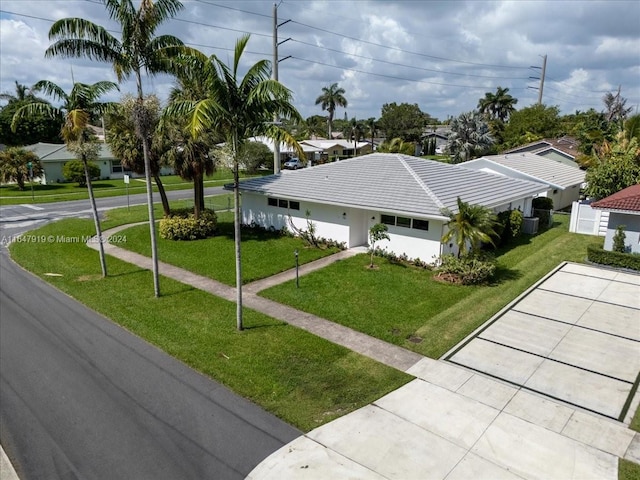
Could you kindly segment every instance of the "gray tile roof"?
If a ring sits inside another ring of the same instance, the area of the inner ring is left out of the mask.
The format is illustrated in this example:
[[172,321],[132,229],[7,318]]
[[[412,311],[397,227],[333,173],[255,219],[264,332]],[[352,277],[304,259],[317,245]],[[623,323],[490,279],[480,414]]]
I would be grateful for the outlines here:
[[510,154],[487,156],[481,158],[506,167],[507,167],[529,176],[531,180],[549,184],[554,187],[564,189],[584,182],[586,172],[580,169],[539,155],[528,153],[514,153]]
[[[53,144],[40,142],[26,147],[25,148],[34,152],[43,162],[54,161],[66,161],[76,159],[76,154],[75,154],[68,150],[66,144]],[[115,159],[108,145],[103,142],[99,142],[99,160],[111,159]]]
[[242,181],[240,191],[261,193],[270,196],[279,196],[298,200],[410,214],[425,217],[441,217],[441,208],[446,207],[456,212],[458,195],[465,202],[493,207],[539,193],[547,189],[546,185],[463,168],[458,165],[451,165],[400,154],[375,153],[338,162]]

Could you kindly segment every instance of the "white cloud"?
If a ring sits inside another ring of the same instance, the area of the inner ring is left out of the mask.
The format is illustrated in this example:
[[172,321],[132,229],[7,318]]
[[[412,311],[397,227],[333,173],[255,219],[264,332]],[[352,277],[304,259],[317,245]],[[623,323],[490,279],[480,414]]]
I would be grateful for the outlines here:
[[[279,40],[292,39],[279,46],[280,58],[292,56],[279,64],[279,79],[293,91],[296,105],[304,117],[323,113],[314,103],[323,86],[338,82],[346,91],[349,117],[379,117],[383,103],[418,103],[424,111],[442,119],[475,108],[480,97],[499,86],[508,87],[523,108],[537,101],[538,80],[528,78],[541,72],[528,66],[541,66],[541,55],[548,55],[547,86],[543,100],[567,113],[580,109],[601,108],[602,91],[621,87],[629,105],[640,104],[639,60],[640,34],[637,28],[640,1],[463,1],[395,2],[334,0],[281,3],[278,10]],[[45,77],[68,89],[71,85],[71,64],[76,81],[91,82],[115,78],[109,66],[80,59],[43,59],[49,43],[47,33],[53,19],[76,15],[117,30],[117,25],[109,20],[103,7],[97,3],[62,0],[51,2],[24,0],[2,0],[0,16],[0,91],[13,91],[15,80],[28,86]],[[178,17],[164,25],[161,33],[171,33],[224,60],[230,59],[236,39],[244,32],[252,33],[244,66],[271,55],[272,0],[220,1],[215,4],[188,1]],[[167,76],[145,82],[145,89],[165,96],[173,83]],[[123,92],[135,90],[130,81],[121,87]],[[29,16],[12,15],[8,11]]]

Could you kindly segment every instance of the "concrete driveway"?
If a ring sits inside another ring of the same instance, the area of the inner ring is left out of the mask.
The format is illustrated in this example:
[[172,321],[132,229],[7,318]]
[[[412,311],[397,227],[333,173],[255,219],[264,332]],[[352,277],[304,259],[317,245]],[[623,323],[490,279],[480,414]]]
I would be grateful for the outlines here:
[[575,264],[563,264],[471,335],[442,360],[422,359],[406,370],[417,379],[371,404],[301,436],[271,455],[251,472],[247,479],[469,479],[617,479],[619,457],[640,463],[640,437],[617,418],[629,421],[640,399],[633,385],[640,369],[640,289],[639,276]]
[[534,288],[520,297],[508,308],[485,325],[470,339],[445,357],[448,361],[483,373],[521,387],[616,420],[624,421],[631,407],[631,399],[640,370],[640,276],[591,266],[567,263],[555,270]]

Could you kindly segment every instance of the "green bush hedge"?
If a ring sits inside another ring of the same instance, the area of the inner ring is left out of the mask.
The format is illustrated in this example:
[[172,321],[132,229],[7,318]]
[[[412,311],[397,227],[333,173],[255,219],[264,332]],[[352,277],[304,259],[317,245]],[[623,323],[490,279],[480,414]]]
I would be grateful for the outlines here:
[[494,274],[496,269],[496,264],[495,259],[488,257],[464,256],[459,258],[452,254],[441,256],[441,264],[437,269],[438,275],[442,277],[450,276],[452,280],[460,283],[464,285],[479,284],[487,282]]
[[553,208],[553,201],[551,198],[545,197],[537,197],[532,199],[532,205],[533,209],[548,210],[552,210]]
[[590,262],[621,268],[625,268],[640,271],[640,255],[628,253],[623,253],[608,251],[599,246],[589,246],[587,249],[587,257]]
[[200,212],[200,217],[196,220],[191,209],[180,209],[171,212],[171,216],[160,220],[160,224],[159,231],[162,238],[170,240],[193,240],[206,238],[214,235],[217,227],[217,216],[214,211],[206,209]]

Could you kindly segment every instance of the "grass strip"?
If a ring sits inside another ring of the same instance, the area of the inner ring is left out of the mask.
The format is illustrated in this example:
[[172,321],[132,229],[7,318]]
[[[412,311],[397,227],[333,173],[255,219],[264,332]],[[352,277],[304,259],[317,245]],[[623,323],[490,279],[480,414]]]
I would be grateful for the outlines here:
[[640,464],[635,463],[624,459],[619,459],[618,480],[640,480]]
[[[303,431],[308,431],[333,419],[363,406],[409,381],[412,377],[315,336],[254,311],[245,309],[245,330],[239,333],[235,328],[235,304],[228,302],[167,278],[161,278],[162,297],[154,299],[152,276],[150,272],[112,258],[108,258],[109,277],[101,279],[97,252],[77,243],[29,243],[15,242],[10,247],[13,258],[21,265],[63,291],[197,370],[222,383]],[[50,224],[29,233],[39,237],[66,238],[87,236],[93,233],[91,220],[69,219]],[[55,273],[63,276],[51,277],[45,273]]]
[[[24,191],[20,191],[16,184],[0,184],[0,205],[33,204],[88,199],[87,187],[81,187],[76,183],[52,183],[44,185],[34,183],[32,192],[30,183],[26,183]],[[92,182],[95,198],[102,198],[127,195],[140,194],[147,192],[144,178],[131,178],[128,189],[123,179],[97,180]],[[224,185],[233,181],[233,176],[231,172],[225,169],[215,172],[212,176],[204,178],[204,188]],[[193,189],[193,183],[186,181],[175,175],[161,177],[166,191],[183,190]],[[241,178],[250,178],[256,175],[241,174]],[[158,192],[154,182],[153,191]],[[271,172],[262,172],[261,175]]]

